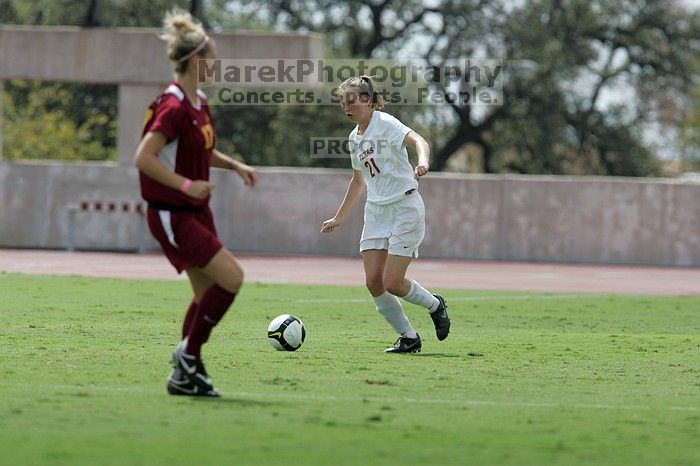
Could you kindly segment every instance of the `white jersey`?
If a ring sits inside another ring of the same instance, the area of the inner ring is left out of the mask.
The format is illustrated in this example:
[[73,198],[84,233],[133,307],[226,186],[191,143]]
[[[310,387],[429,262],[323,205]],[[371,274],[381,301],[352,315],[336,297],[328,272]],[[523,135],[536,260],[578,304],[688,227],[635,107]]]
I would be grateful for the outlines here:
[[351,132],[349,138],[349,145],[353,170],[361,171],[367,190],[367,201],[381,205],[395,202],[404,197],[407,191],[418,187],[404,142],[405,136],[412,131],[392,115],[375,110],[364,134],[358,136],[358,126]]

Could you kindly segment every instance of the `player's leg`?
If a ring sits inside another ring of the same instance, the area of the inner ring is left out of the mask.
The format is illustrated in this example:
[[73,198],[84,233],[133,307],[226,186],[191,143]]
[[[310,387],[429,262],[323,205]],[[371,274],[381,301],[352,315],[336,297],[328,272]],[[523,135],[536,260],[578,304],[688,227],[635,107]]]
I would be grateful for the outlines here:
[[386,292],[383,282],[383,276],[387,253],[386,249],[369,249],[361,252],[365,274],[367,288],[373,297],[380,296]]
[[362,251],[362,255],[366,278],[366,284],[375,302],[376,309],[399,335],[415,338],[416,334],[406,316],[399,300],[393,295],[387,292],[382,280],[387,254],[387,250],[373,249]]
[[405,278],[406,271],[412,260],[412,257],[401,256],[389,254],[387,260],[384,275],[384,282],[388,291],[393,294],[409,302],[425,308],[430,312],[436,311],[440,304],[440,300],[414,280],[410,280]]
[[221,319],[233,302],[237,293],[243,282],[243,271],[236,259],[226,248],[221,248],[207,264],[206,266],[200,269],[188,269],[188,274],[197,278],[196,285],[194,281],[193,288],[196,286],[194,294],[201,293],[198,309],[192,325],[187,335],[187,353],[199,357],[202,345],[207,341],[212,329]]
[[196,295],[201,293],[195,317],[186,337],[178,346],[172,356],[176,364],[195,385],[205,394],[212,396],[218,395],[214,389],[201,358],[201,347],[208,340],[212,330],[218,323],[231,305],[243,282],[243,271],[235,258],[227,249],[222,247],[203,268],[196,268],[188,269],[188,276],[197,278],[191,282]]
[[387,258],[384,274],[384,282],[387,289],[390,293],[400,297],[408,302],[424,307],[428,310],[433,321],[438,339],[443,340],[448,336],[451,324],[447,312],[447,306],[445,300],[441,296],[432,294],[415,280],[405,278],[406,271],[411,262],[412,257],[401,256],[389,254]]
[[186,337],[194,320],[199,302],[206,291],[214,282],[198,268],[191,268],[186,270],[194,295],[183,321],[182,332],[182,338]]
[[214,281],[199,268],[191,268],[186,270],[191,287],[193,291],[195,301],[199,302],[206,291],[210,286],[214,284]]
[[[383,282],[384,270],[387,256],[388,240],[391,229],[391,220],[386,216],[390,213],[386,207],[366,202],[364,216],[364,224],[360,244],[360,250],[362,255],[367,287],[375,301],[376,309],[399,335],[396,346],[405,336],[412,337],[413,347],[417,351],[420,347],[420,340],[405,314],[400,301],[393,295],[387,292]],[[396,348],[388,348],[393,352]]]
[[[213,283],[202,271],[196,268],[191,268],[186,270],[194,295],[184,318],[182,328],[182,339],[185,339],[189,333],[195,318],[199,302],[205,292]],[[193,395],[196,391],[196,387],[182,371],[174,361],[173,368],[167,380],[167,391],[173,395]]]
[[383,282],[384,270],[387,257],[387,251],[382,249],[370,249],[362,251],[363,263],[365,271],[367,287],[373,297],[377,310],[398,334],[399,338],[393,348],[387,348],[387,352],[412,352],[420,350],[420,339],[410,323],[399,300],[392,294],[387,292]]
[[[191,260],[187,253],[192,248],[183,248],[175,242],[175,233],[172,228],[173,224],[184,225],[190,221],[186,214],[161,211],[149,208],[147,215],[149,228],[151,232],[161,245],[165,254],[176,269],[180,271],[187,268],[186,264]],[[167,392],[173,395],[204,396],[218,396],[211,386],[206,390],[198,386],[187,376],[185,371],[181,368],[175,353],[173,353],[172,362],[173,368],[167,379]],[[194,294],[183,320],[182,335],[184,341],[192,326],[198,309],[198,303],[207,287],[211,285],[208,278],[192,269],[187,271]],[[173,222],[173,217],[178,217],[179,222]]]
[[408,281],[405,277],[407,269],[414,257],[418,257],[418,249],[425,235],[425,209],[423,201],[420,195],[416,193],[396,203],[394,210],[395,222],[392,228],[392,235],[389,240],[387,264],[384,275],[384,281],[388,291],[409,302],[423,307],[428,310],[433,321],[438,339],[443,340],[447,337],[450,327],[450,321],[446,311],[447,306],[443,298],[432,294],[413,279]]
[[402,256],[391,254],[387,254],[387,258],[383,278],[387,291],[396,296],[403,297],[410,291],[411,283],[405,277],[406,272],[412,260],[412,256]]

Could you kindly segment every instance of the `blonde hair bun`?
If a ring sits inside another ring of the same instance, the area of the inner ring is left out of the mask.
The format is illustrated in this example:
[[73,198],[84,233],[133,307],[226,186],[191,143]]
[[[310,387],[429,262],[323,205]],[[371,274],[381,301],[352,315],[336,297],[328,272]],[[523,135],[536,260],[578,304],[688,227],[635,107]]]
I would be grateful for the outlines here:
[[[163,21],[163,32],[158,36],[166,42],[166,48],[169,59],[176,62],[181,58],[185,56],[196,48],[207,36],[202,24],[194,19],[190,13],[180,9],[176,8],[168,12]],[[183,71],[186,67],[186,62],[178,64],[176,71]]]

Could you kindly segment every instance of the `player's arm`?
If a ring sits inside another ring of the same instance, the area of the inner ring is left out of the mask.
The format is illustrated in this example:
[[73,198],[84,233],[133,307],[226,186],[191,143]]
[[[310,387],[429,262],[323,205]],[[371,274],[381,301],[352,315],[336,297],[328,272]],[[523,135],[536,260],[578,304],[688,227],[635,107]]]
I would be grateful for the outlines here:
[[413,147],[417,154],[418,158],[418,163],[414,170],[415,175],[418,177],[422,176],[428,173],[429,169],[430,151],[429,145],[425,139],[417,133],[412,131],[405,136],[404,143],[405,145]]
[[141,141],[136,151],[134,159],[134,165],[142,172],[149,177],[162,184],[176,190],[181,190],[187,194],[198,199],[202,199],[208,196],[214,188],[213,184],[207,181],[201,180],[197,180],[191,181],[169,169],[158,157],[159,152],[166,145],[167,141],[165,135],[157,130],[153,132],[147,132]]
[[257,183],[258,175],[257,170],[250,166],[242,162],[236,160],[224,154],[216,149],[213,149],[210,165],[213,167],[227,169],[237,172],[241,177],[246,185],[253,187]]
[[364,180],[360,171],[354,169],[353,176],[349,183],[343,200],[337,212],[334,217],[325,221],[324,222],[320,231],[323,232],[332,232],[336,226],[340,225],[345,217],[350,211],[362,194],[365,188]]

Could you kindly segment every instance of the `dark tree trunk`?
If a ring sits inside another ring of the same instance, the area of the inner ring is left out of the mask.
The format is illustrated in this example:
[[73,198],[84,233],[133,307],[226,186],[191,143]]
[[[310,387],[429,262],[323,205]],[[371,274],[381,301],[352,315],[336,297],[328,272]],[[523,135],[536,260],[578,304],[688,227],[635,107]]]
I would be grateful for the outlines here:
[[85,18],[83,22],[83,27],[98,27],[102,26],[100,18],[101,14],[102,0],[90,0],[87,12]]
[[476,141],[476,133],[465,127],[460,125],[450,139],[437,150],[431,158],[432,158],[430,166],[431,171],[443,171],[450,157],[461,148],[464,144]]
[[209,29],[209,25],[205,17],[204,10],[204,0],[191,0],[190,7],[190,13],[193,17],[197,19],[204,25],[205,29]]

